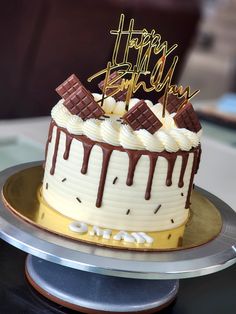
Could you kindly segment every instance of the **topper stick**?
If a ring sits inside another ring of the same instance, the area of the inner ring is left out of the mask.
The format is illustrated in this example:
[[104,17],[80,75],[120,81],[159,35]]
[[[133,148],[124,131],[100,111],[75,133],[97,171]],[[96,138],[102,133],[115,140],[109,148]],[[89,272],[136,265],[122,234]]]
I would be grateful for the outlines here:
[[102,97],[100,101],[101,101],[101,107],[103,107],[103,103],[105,98],[105,92],[103,90],[102,95]]
[[134,65],[134,69],[132,73],[131,80],[130,78],[130,83],[128,89],[126,97],[126,104],[125,108],[127,112],[129,109],[129,102],[133,95],[134,91],[133,92],[134,88],[135,78],[137,73],[138,73],[137,65]]
[[166,86],[164,94],[163,106],[162,113],[162,117],[165,118],[165,113],[167,102],[168,97],[169,83],[169,76],[166,82]]
[[[105,95],[106,89],[112,89],[110,96],[119,95],[123,93],[125,96],[127,88],[126,103],[126,110],[128,110],[129,101],[133,94],[135,94],[140,87],[147,93],[154,91],[159,92],[165,89],[162,115],[164,119],[165,115],[165,109],[167,105],[168,98],[168,94],[178,94],[178,96],[186,94],[187,101],[199,91],[197,91],[190,96],[190,87],[183,88],[182,86],[174,88],[171,84],[174,71],[178,60],[178,56],[173,57],[171,66],[164,78],[164,73],[166,73],[166,58],[172,58],[170,55],[177,47],[177,43],[169,48],[167,41],[161,41],[161,35],[154,30],[149,31],[145,28],[141,29],[135,29],[134,24],[134,19],[130,19],[128,29],[125,29],[124,24],[125,18],[124,14],[121,14],[118,28],[109,32],[116,37],[116,39],[111,61],[107,63],[107,68],[101,70],[88,78],[89,82],[98,77],[106,74],[104,81],[104,85],[102,89],[102,98],[100,101],[102,106],[104,101],[107,97]],[[116,81],[114,86],[112,86],[112,82],[109,81],[109,74],[115,71],[122,71],[122,80]],[[155,57],[157,59],[153,69],[150,62],[151,57]],[[133,60],[131,50],[135,51],[136,59]],[[141,79],[141,75],[145,75],[148,81]],[[132,73],[131,79],[126,78]],[[146,75],[150,74],[149,78],[146,76]]]
[[162,117],[165,118],[165,110],[167,103],[167,98],[168,94],[166,92],[164,95],[163,107],[162,110]]
[[104,100],[108,98],[110,96],[104,96],[106,95],[102,94],[102,98],[97,101],[97,103],[98,103],[102,102],[101,107],[102,105]]
[[107,69],[105,77],[104,84],[102,91],[101,108],[103,105],[103,104],[105,97],[105,93],[106,89],[109,76],[111,66],[111,62],[109,61],[107,64]]

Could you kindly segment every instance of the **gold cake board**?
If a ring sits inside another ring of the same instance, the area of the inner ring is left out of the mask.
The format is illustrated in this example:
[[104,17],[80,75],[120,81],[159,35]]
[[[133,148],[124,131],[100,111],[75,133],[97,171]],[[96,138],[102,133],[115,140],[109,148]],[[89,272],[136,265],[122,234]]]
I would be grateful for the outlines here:
[[[206,243],[214,239],[220,233],[222,226],[222,221],[221,216],[217,208],[204,196],[198,192],[193,191],[191,200],[190,215],[186,224],[182,225],[177,228],[158,232],[147,232],[155,241],[151,244],[125,243],[122,241],[117,241],[113,240],[113,235],[119,232],[119,230],[112,230],[112,234],[109,240],[96,236],[91,236],[89,232],[85,234],[81,234],[74,232],[69,229],[69,225],[73,220],[60,214],[48,205],[43,199],[40,192],[40,188],[42,184],[43,172],[42,166],[34,166],[17,172],[8,178],[3,188],[2,193],[4,202],[7,207],[20,218],[38,227],[55,234],[75,240],[112,248],[125,249],[143,251],[168,251],[192,248]],[[88,226],[90,231],[93,226]]]

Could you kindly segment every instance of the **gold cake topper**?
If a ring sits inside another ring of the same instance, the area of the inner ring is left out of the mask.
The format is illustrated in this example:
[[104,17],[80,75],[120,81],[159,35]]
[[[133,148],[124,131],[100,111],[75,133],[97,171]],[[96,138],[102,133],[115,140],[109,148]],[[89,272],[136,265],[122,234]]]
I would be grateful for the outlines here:
[[[109,96],[113,96],[121,91],[127,90],[126,99],[126,104],[128,104],[131,97],[141,86],[146,93],[154,91],[159,92],[164,91],[163,111],[162,115],[164,118],[168,94],[172,94],[180,98],[184,97],[184,101],[179,108],[180,108],[200,91],[196,90],[192,94],[189,86],[185,87],[171,84],[176,65],[178,61],[178,55],[173,57],[171,65],[164,75],[164,70],[166,70],[166,60],[175,49],[179,45],[175,44],[169,47],[167,41],[161,42],[161,35],[159,34],[153,29],[149,32],[146,28],[139,30],[134,30],[134,18],[130,20],[128,30],[124,29],[125,14],[121,14],[118,29],[110,31],[110,34],[115,35],[116,39],[111,61],[107,62],[107,67],[101,70],[88,78],[88,82],[91,82],[92,80],[105,74],[103,89],[102,103],[105,98],[106,90],[110,89]],[[158,56],[158,58],[153,68],[150,69],[150,60],[153,55]],[[134,63],[130,59],[130,52],[132,48],[136,51],[136,59]],[[115,70],[119,75],[109,81],[109,77]],[[149,80],[148,84],[141,78],[149,76]],[[122,40],[126,39],[125,46],[122,48]],[[123,49],[123,53],[121,56],[121,49]]]

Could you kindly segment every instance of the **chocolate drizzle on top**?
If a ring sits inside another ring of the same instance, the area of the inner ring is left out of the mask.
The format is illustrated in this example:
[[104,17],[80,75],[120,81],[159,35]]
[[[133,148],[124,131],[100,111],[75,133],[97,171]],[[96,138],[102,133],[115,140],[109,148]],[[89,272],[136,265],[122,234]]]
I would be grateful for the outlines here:
[[[72,140],[75,139],[82,142],[84,150],[83,161],[81,169],[81,174],[86,174],[88,169],[89,160],[92,148],[96,143],[102,150],[102,169],[101,169],[99,185],[97,195],[96,206],[101,207],[107,172],[111,155],[113,150],[117,150],[127,152],[129,159],[129,163],[126,184],[130,187],[133,183],[133,181],[136,167],[139,160],[142,155],[147,155],[149,158],[149,171],[146,188],[144,196],[146,200],[150,200],[154,173],[156,168],[157,161],[159,157],[165,158],[168,164],[167,168],[166,185],[171,187],[172,183],[172,176],[177,157],[177,156],[181,156],[182,160],[178,186],[182,187],[184,183],[183,180],[188,161],[188,155],[193,152],[194,158],[187,198],[185,208],[189,208],[191,192],[193,183],[193,177],[197,170],[200,158],[200,146],[197,147],[188,152],[182,151],[178,151],[174,153],[162,152],[152,152],[144,150],[130,150],[108,144],[93,141],[83,135],[72,135],[65,129],[57,126],[56,136],[50,174],[53,175],[55,171],[60,137],[61,132],[65,133],[66,137],[65,150],[63,157],[68,160]],[[52,138],[52,131],[56,123],[52,121],[50,128],[47,147]]]

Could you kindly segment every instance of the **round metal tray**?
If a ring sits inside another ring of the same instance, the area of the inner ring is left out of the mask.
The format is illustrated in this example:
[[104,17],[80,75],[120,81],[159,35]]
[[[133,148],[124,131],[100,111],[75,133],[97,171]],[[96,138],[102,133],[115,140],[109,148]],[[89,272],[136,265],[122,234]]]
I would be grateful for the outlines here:
[[[210,193],[199,188],[195,189],[208,198],[217,208],[221,214],[223,222],[222,230],[216,238],[208,243],[195,248],[170,252],[146,252],[124,251],[96,246],[79,242],[58,236],[38,228],[22,220],[15,215],[0,202],[0,237],[4,240],[16,247],[31,254],[46,260],[76,269],[86,271],[107,275],[132,278],[149,279],[175,279],[193,277],[212,273],[230,266],[236,262],[236,213],[225,203]],[[0,187],[2,188],[7,178],[17,172],[30,167],[39,165],[43,162],[34,162],[20,165],[7,169],[0,174]]]

